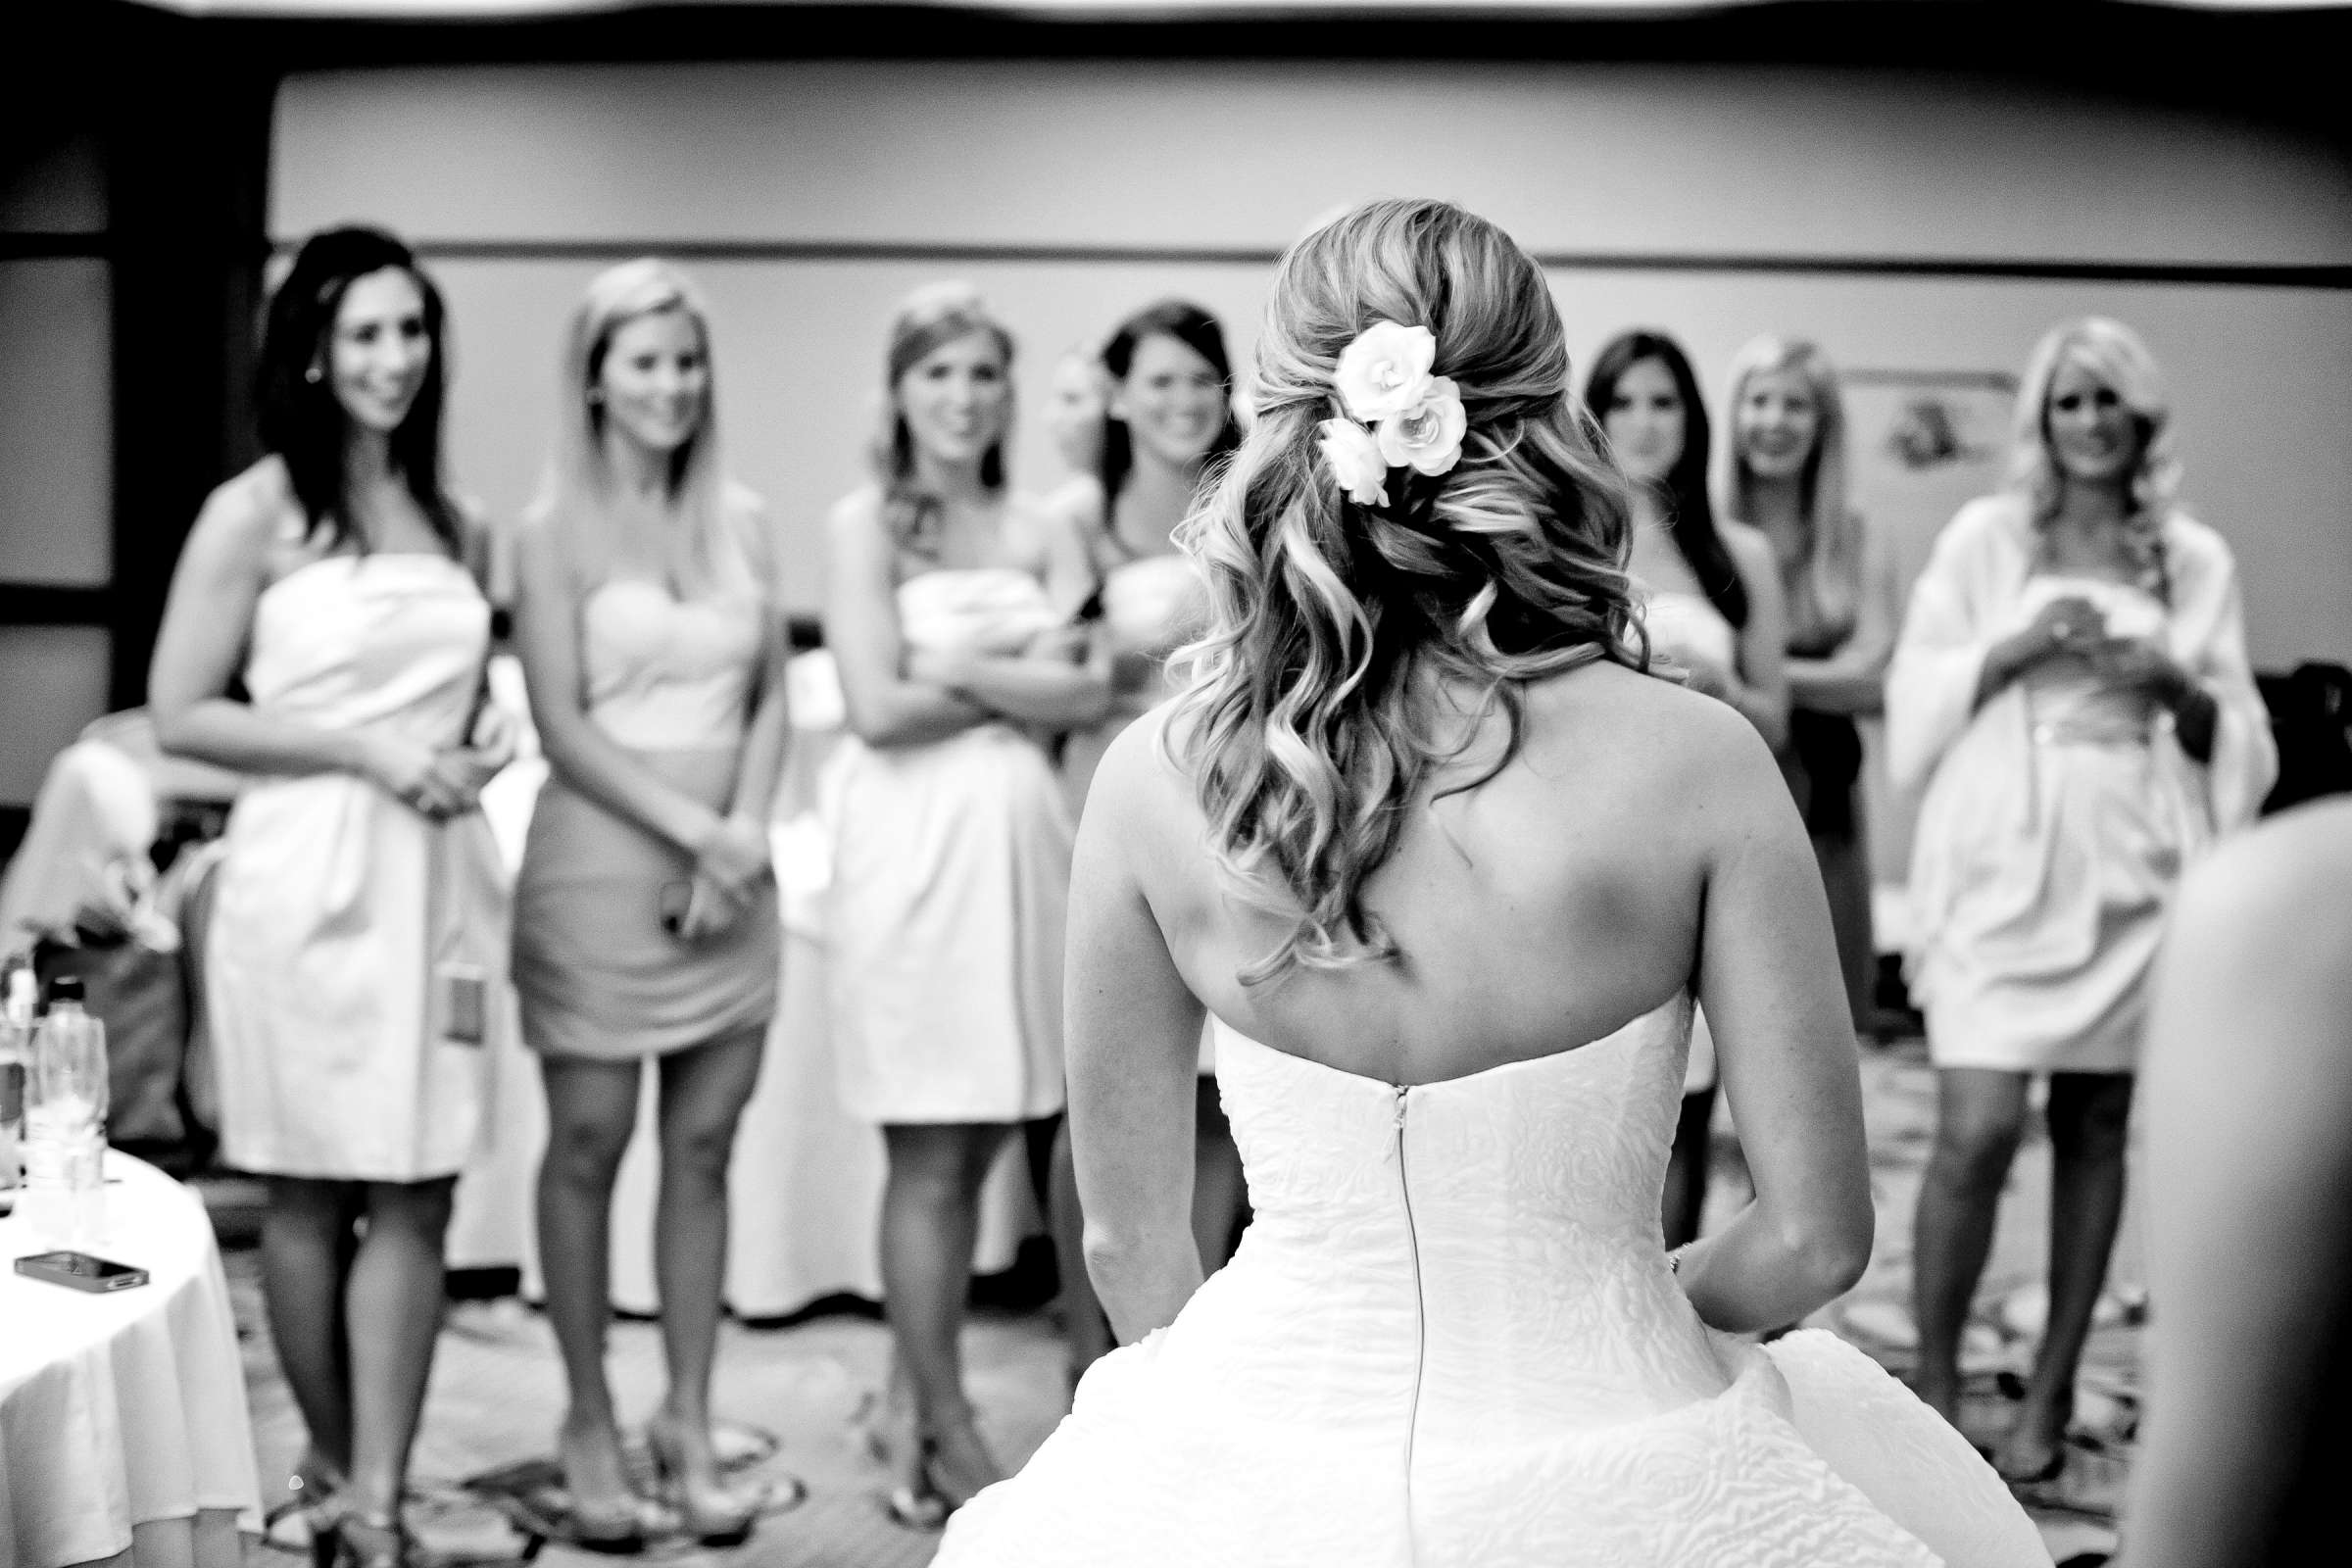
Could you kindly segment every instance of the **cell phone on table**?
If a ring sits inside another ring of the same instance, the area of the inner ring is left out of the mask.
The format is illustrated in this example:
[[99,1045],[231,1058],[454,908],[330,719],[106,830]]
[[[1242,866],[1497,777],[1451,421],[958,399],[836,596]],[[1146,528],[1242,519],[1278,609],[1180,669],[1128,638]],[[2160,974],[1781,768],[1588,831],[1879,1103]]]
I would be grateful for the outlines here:
[[150,1276],[147,1270],[71,1250],[58,1250],[16,1259],[15,1268],[19,1274],[93,1294],[107,1294],[148,1284]]
[[662,883],[658,891],[658,920],[662,929],[673,937],[681,936],[683,925],[692,898],[693,889],[690,881],[670,881]]

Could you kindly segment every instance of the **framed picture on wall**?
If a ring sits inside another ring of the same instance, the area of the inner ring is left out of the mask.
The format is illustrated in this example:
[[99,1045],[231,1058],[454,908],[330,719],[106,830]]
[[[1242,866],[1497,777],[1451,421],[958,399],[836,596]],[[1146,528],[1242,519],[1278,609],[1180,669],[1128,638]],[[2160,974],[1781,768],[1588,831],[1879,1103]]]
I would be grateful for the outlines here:
[[[2006,467],[2018,379],[2004,371],[1860,368],[1842,371],[1851,504],[1894,557],[1902,604],[1939,532],[1965,502],[1999,488]],[[1896,797],[1886,777],[1878,720],[1864,724],[1867,759],[1864,786],[1874,882],[1890,893],[1880,901],[1877,941],[1883,951],[1899,945],[1899,900],[1891,896],[1907,876],[1915,801]]]

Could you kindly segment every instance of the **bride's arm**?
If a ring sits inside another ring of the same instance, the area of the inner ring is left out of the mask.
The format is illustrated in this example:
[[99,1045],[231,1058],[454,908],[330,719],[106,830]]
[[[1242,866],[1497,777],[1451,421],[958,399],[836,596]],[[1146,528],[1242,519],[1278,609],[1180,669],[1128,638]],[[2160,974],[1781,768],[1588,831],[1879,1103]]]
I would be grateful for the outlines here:
[[1204,1278],[1190,1219],[1194,1176],[1197,1053],[1204,1011],[1179,975],[1136,872],[1135,859],[1151,853],[1152,799],[1164,785],[1153,743],[1160,725],[1150,718],[1130,726],[1107,752],[1093,783],[1077,843],[1069,905],[1065,1005],[1069,1113],[1084,1219],[1084,1252],[1089,1272],[1120,1342],[1128,1344],[1170,1322]]
[[1868,1262],[1874,1230],[1855,1040],[1835,951],[1825,896],[1809,840],[1776,766],[1754,732],[1743,727],[1716,738],[1704,800],[1684,819],[1706,823],[1712,839],[1700,941],[1698,989],[1719,1053],[1722,1079],[1741,1139],[1757,1197],[1729,1226],[1685,1250],[1680,1270],[1683,1286],[1704,1321],[1724,1331],[1755,1332],[1792,1323],[1850,1288]]

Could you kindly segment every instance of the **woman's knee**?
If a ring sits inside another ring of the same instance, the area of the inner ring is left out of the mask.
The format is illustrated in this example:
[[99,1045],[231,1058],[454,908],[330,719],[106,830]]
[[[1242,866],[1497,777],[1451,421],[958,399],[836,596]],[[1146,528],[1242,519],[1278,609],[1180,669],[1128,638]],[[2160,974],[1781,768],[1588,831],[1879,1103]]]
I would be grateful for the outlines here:
[[2054,1153],[2064,1158],[2122,1158],[2127,1145],[2133,1082],[2129,1074],[2065,1073],[2053,1075],[2047,1115]]
[[1939,1111],[1935,1158],[1951,1172],[1973,1182],[2001,1183],[2023,1139],[2026,1119],[2022,1098],[2013,1102],[2009,1097],[1972,1096],[1943,1105]]
[[736,1138],[739,1116],[732,1110],[664,1119],[661,1131],[662,1167],[665,1179],[675,1174],[722,1184],[726,1177]]
[[389,1226],[437,1237],[446,1230],[454,1207],[455,1177],[406,1183],[369,1183],[367,1192],[367,1216],[370,1232]]
[[889,1184],[896,1199],[943,1208],[970,1202],[986,1177],[1002,1140],[984,1138],[976,1128],[942,1127],[886,1127]]
[[633,1106],[627,1115],[612,1113],[554,1112],[552,1105],[549,1134],[542,1159],[542,1177],[576,1186],[610,1187],[636,1130]]

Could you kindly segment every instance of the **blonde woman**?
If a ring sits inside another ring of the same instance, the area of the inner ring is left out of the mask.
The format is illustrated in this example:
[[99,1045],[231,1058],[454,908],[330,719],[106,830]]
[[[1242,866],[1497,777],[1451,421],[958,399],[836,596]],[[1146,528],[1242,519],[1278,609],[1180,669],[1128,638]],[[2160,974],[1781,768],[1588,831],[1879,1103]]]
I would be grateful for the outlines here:
[[[570,1396],[558,1446],[572,1503],[566,1539],[600,1550],[633,1551],[673,1513],[689,1535],[712,1544],[744,1540],[759,1500],[723,1484],[712,1452],[709,1398],[727,1238],[726,1176],[737,1120],[753,1089],[777,990],[780,939],[766,827],[787,736],[777,549],[758,499],[727,482],[720,463],[709,316],[692,286],[665,263],[641,259],[600,274],[573,313],[564,344],[558,447],[549,484],[520,534],[515,634],[551,776],[535,807],[517,882],[514,967],[527,1043],[540,1056],[551,1124],[537,1191],[540,1259]],[[661,1167],[655,1245],[669,1390],[644,1428],[669,1508],[652,1511],[630,1491],[604,1364],[612,1185],[634,1126],[642,1067],[651,1058],[659,1069]]]
[[2108,1263],[2124,1195],[2126,1137],[2150,966],[2180,871],[2215,839],[2253,818],[2278,765],[2266,713],[2248,668],[2234,559],[2219,534],[2180,510],[2169,405],[2154,361],[2136,336],[2114,321],[2092,318],[2057,327],[2035,347],[2019,395],[2012,487],[1966,506],[1941,534],[1912,595],[1886,686],[1890,772],[1898,788],[1925,785],[1909,879],[1915,936],[1906,966],[1938,1072],[1938,1128],[1917,1205],[1915,1293],[1920,1339],[1915,1389],[1947,1417],[1958,1405],[1957,1351],[2035,1074],[2049,1074],[2047,1120],[2053,1154],[2047,1329],[1999,1466],[2017,1482],[2049,1481],[2062,1470],[2077,1369]]
[[1724,513],[1761,533],[1778,567],[1786,643],[1783,670],[1790,703],[1782,764],[1808,828],[1827,892],[1851,1011],[1858,1031],[1870,1026],[1875,973],[1869,852],[1859,785],[1863,755],[1855,719],[1878,711],[1899,608],[1892,560],[1848,503],[1844,414],[1837,372],[1820,348],[1802,339],[1767,335],[1749,342],[1735,358],[1731,371]]
[[839,667],[850,731],[827,784],[836,852],[827,921],[830,1014],[846,1109],[882,1127],[888,1159],[879,1254],[895,1349],[889,1448],[898,1468],[889,1507],[904,1524],[928,1528],[1002,1473],[977,1431],[957,1350],[983,1181],[1013,1129],[1061,1108],[1061,961],[1072,822],[1046,745],[1054,733],[1099,721],[1108,703],[1107,662],[1071,617],[1092,589],[1092,566],[1074,526],[1007,482],[1013,340],[968,287],[942,284],[911,297],[893,320],[886,356],[886,425],[875,456],[876,482],[842,500],[831,514],[827,638]]
[[[1349,212],[1296,244],[1277,267],[1257,355],[1256,420],[1189,540],[1209,576],[1212,623],[1190,689],[1126,729],[1097,771],[1073,874],[1069,1024],[1073,1117],[1091,1267],[1123,1346],[1093,1366],[1067,1418],[1020,1473],[952,1520],[939,1567],[1119,1568],[1195,1563],[1473,1563],[1492,1568],[1791,1561],[1818,1564],[2047,1565],[2034,1527],[1967,1445],[1859,1352],[1815,1330],[1760,1345],[1742,1336],[1803,1316],[1860,1274],[1872,1228],[1857,1070],[1809,848],[1768,747],[1731,707],[1641,671],[1623,488],[1576,405],[1560,320],[1542,269],[1494,226],[1445,203],[1389,201]],[[1655,1217],[1694,987],[1712,1015],[1756,1181],[1756,1200],[1721,1231],[1670,1255]],[[1186,1192],[1197,1040],[1205,1016],[1217,1033],[1221,1085],[1250,1171],[1255,1220],[1234,1259],[1204,1283]]]

